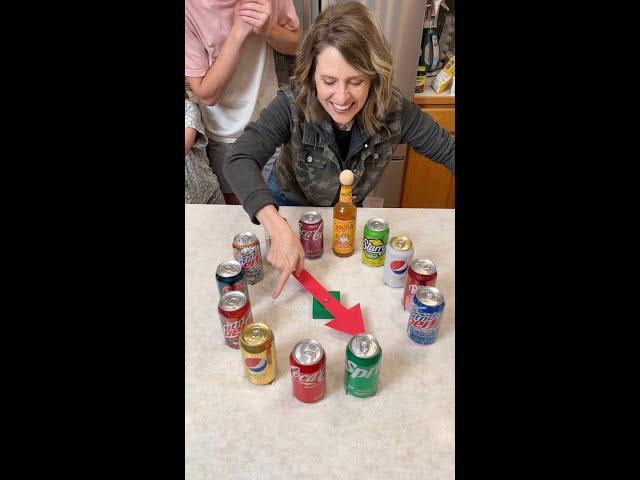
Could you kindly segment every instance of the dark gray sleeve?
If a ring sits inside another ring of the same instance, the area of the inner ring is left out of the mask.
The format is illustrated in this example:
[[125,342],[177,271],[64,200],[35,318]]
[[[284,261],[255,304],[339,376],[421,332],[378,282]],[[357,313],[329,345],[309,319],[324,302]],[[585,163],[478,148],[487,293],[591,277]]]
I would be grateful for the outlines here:
[[444,165],[451,173],[455,175],[455,141],[452,136],[427,114],[425,113],[413,102],[403,98],[401,135],[402,135],[401,143],[407,143],[413,147],[416,152],[436,162]]
[[261,170],[277,148],[289,141],[291,133],[291,114],[288,100],[285,93],[279,91],[277,95],[261,113],[257,121],[249,123],[242,134],[232,146],[230,155],[226,159],[224,165],[224,174],[226,178],[254,224],[260,224],[255,216],[260,209],[268,204],[272,204],[278,207],[271,191],[265,183],[261,175]]

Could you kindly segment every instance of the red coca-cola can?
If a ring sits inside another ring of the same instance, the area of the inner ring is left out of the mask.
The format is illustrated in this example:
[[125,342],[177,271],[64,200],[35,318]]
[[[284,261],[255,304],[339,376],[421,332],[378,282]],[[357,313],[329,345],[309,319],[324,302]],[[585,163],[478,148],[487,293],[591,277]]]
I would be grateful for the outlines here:
[[323,251],[323,231],[324,223],[320,214],[315,211],[308,211],[301,216],[299,221],[300,239],[302,245],[305,252],[305,257],[310,259],[321,258]]
[[306,403],[311,403],[319,401],[324,397],[326,385],[325,378],[325,367],[326,357],[323,349],[318,341],[311,339],[306,339],[297,343],[292,350],[290,357],[290,367],[292,379],[293,394],[299,400]]
[[435,288],[437,276],[437,270],[434,262],[425,258],[413,260],[409,268],[405,287],[402,302],[403,309],[407,311],[411,311],[412,307],[413,298],[418,287],[421,286],[431,286]]
[[218,306],[219,317],[222,325],[223,334],[225,342],[229,347],[239,349],[239,336],[244,326],[252,322],[252,316],[250,304],[245,294],[240,291],[229,291],[221,295]]

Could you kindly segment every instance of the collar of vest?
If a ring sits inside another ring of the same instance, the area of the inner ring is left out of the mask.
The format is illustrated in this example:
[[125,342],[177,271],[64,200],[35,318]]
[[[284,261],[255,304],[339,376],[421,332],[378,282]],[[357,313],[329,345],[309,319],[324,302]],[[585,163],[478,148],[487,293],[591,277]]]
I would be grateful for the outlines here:
[[[334,134],[332,124],[330,119],[324,119],[320,124],[308,122],[305,118],[305,127],[303,131],[302,143],[318,147],[325,148],[329,143]],[[389,139],[392,135],[390,131],[385,124],[382,125],[381,130],[377,132],[372,136],[367,133],[364,127],[359,115],[356,120],[358,128],[352,130],[358,130],[362,145],[368,142],[374,145],[381,143]],[[354,122],[354,127],[357,126]]]
[[[356,115],[356,122],[359,128],[359,136],[362,144],[367,143],[374,145],[381,143],[389,139],[393,135],[387,126],[391,117],[397,117],[400,113],[402,104],[400,92],[394,86],[394,93],[391,100],[385,121],[378,132],[371,136],[365,131],[360,114]],[[319,123],[311,123],[305,117],[304,122],[303,135],[301,141],[304,144],[322,148],[326,148],[333,136],[333,128],[330,117],[327,113],[324,119]],[[292,83],[289,88],[287,94],[293,104],[297,91],[296,86]]]

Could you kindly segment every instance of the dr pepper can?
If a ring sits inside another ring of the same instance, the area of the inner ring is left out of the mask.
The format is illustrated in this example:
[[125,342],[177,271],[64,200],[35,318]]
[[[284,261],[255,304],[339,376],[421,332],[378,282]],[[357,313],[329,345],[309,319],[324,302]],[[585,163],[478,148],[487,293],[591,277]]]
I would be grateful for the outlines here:
[[318,341],[311,339],[306,339],[298,342],[293,348],[290,355],[290,367],[291,373],[293,394],[299,400],[306,403],[312,403],[318,401],[324,397],[325,391],[325,369],[326,357],[323,349]]
[[216,278],[218,290],[220,296],[229,291],[242,291],[249,299],[248,288],[245,278],[244,270],[239,262],[235,260],[228,260],[219,264],[216,271]]
[[411,262],[403,296],[402,304],[405,311],[411,311],[413,298],[414,294],[419,286],[435,286],[437,277],[437,271],[435,263],[428,259],[424,258],[414,260]]

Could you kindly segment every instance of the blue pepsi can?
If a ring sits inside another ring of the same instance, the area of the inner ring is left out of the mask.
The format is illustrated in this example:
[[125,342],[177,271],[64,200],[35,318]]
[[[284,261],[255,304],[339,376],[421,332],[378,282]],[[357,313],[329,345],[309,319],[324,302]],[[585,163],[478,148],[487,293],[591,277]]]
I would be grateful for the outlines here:
[[441,321],[444,311],[445,304],[443,295],[437,288],[429,286],[419,286],[415,293],[407,328],[409,338],[415,342],[421,344],[431,344],[436,341]]

